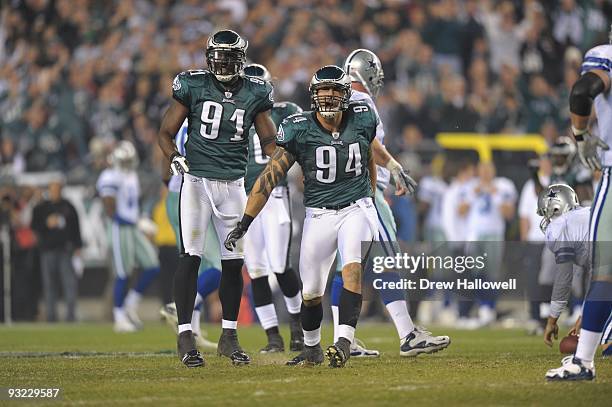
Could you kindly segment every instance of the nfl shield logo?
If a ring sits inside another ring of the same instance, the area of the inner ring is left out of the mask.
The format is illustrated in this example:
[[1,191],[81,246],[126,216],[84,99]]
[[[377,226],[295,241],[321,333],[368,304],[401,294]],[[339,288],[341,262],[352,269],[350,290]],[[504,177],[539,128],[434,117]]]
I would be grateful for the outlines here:
[[339,138],[340,134],[339,132],[332,132],[332,136],[335,140]]
[[226,90],[225,95],[225,97],[229,99],[232,97],[232,93],[231,92],[227,92]]

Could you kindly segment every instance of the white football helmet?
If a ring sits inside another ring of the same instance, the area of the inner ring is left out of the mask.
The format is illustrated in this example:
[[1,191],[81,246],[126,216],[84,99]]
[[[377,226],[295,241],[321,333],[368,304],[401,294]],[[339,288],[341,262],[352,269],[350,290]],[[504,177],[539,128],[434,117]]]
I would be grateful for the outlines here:
[[573,189],[567,185],[563,184],[553,184],[541,192],[538,198],[538,205],[537,214],[543,217],[540,226],[541,230],[545,232],[546,228],[553,219],[569,211],[579,207],[579,201],[577,195]]
[[138,155],[134,146],[130,141],[124,140],[119,142],[112,152],[109,158],[109,161],[112,166],[124,170],[133,170],[137,168],[139,162]]
[[371,51],[366,49],[358,49],[351,52],[347,58],[344,65],[344,69],[350,77],[353,82],[358,82],[362,84],[370,95],[374,98],[378,96],[384,84],[384,74],[381,62],[377,55]]

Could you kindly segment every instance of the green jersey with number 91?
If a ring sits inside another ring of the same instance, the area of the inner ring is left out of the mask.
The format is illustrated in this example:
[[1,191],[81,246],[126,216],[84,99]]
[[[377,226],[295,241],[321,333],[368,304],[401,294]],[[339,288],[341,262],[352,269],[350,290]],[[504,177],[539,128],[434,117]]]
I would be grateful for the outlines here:
[[188,140],[185,146],[185,152],[190,168],[190,174],[208,179],[231,180],[239,179],[245,175],[248,155],[248,132],[257,114],[271,109],[273,105],[272,87],[270,83],[257,78],[241,77],[231,89],[225,89],[208,70],[195,70],[181,73],[175,77],[172,87],[174,98],[189,109],[188,118]]
[[[264,153],[259,138],[253,125],[250,130],[249,153],[247,172],[245,178],[245,187],[247,194],[251,191],[256,180],[259,175],[263,170],[270,159]],[[271,117],[277,128],[284,119],[289,116],[302,111],[300,107],[294,103],[289,102],[274,103],[271,113]],[[287,185],[287,181],[285,177],[276,186],[283,186]]]
[[375,137],[378,117],[365,102],[351,102],[343,115],[339,133],[331,133],[322,126],[317,119],[315,112],[306,112],[287,117],[279,127],[276,144],[284,148],[293,155],[301,167],[304,175],[304,206],[309,207],[331,207],[355,201],[373,195],[369,175],[368,164],[370,145]]

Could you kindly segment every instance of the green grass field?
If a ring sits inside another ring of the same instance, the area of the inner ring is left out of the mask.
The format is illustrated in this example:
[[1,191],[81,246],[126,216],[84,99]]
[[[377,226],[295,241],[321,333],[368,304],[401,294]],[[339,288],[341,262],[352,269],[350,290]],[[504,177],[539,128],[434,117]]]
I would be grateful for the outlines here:
[[[612,360],[597,359],[597,379],[590,383],[546,383],[543,376],[546,370],[560,365],[561,354],[544,346],[540,337],[529,337],[517,330],[498,330],[464,331],[435,329],[435,333],[448,333],[452,339],[452,345],[444,351],[411,359],[399,358],[395,332],[391,324],[360,325],[357,335],[372,347],[384,352],[380,359],[352,359],[345,369],[290,367],[282,366],[289,355],[261,356],[254,352],[264,344],[264,334],[258,327],[242,328],[240,332],[242,346],[252,354],[253,364],[245,367],[233,367],[228,360],[212,354],[206,354],[206,368],[186,369],[175,355],[174,337],[168,327],[160,324],[147,324],[142,333],[115,335],[108,324],[54,325],[20,325],[0,328],[0,387],[59,387],[63,389],[62,400],[52,404],[115,405],[140,405],[148,403],[158,405],[277,405],[281,406],[362,405],[493,405],[608,405],[612,405]],[[210,338],[218,338],[219,328],[209,331]],[[328,325],[323,334],[331,334]],[[330,338],[326,336],[323,344],[328,344]]]

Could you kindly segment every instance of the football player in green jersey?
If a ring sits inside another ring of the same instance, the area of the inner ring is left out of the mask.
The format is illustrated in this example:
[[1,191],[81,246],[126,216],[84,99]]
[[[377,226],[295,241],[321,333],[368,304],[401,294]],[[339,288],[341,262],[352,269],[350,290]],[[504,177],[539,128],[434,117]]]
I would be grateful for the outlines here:
[[375,138],[378,118],[367,104],[360,102],[349,103],[351,88],[350,77],[339,67],[331,65],[319,69],[313,76],[310,86],[313,111],[294,115],[285,119],[279,128],[276,141],[277,147],[270,161],[258,178],[250,194],[243,218],[225,240],[225,248],[232,249],[246,232],[253,220],[262,210],[274,188],[296,161],[300,164],[304,177],[304,200],[306,216],[302,238],[299,269],[303,286],[301,318],[304,335],[305,350],[287,364],[320,364],[323,360],[320,329],[323,313],[322,300],[329,272],[338,249],[341,255],[344,284],[339,304],[339,340],[328,348],[326,353],[331,367],[343,367],[348,360],[362,301],[361,288],[362,261],[367,253],[362,253],[362,242],[370,242],[377,236],[376,215],[372,199],[376,185],[376,171],[370,145]]
[[[160,146],[174,174],[184,174],[180,192],[180,240],[181,254],[174,282],[174,296],[178,317],[178,357],[188,367],[202,366],[205,362],[197,349],[192,333],[191,319],[196,293],[197,275],[208,225],[211,220],[220,239],[236,226],[244,209],[246,198],[244,183],[248,153],[248,129],[254,124],[264,152],[269,155],[273,153],[276,128],[270,116],[273,100],[271,84],[258,78],[249,78],[242,74],[248,42],[231,30],[222,30],[215,33],[208,39],[206,51],[208,70],[187,71],[177,75],[172,84],[174,100],[163,119],[158,137]],[[223,312],[222,323],[223,330],[218,345],[218,354],[229,357],[234,364],[249,364],[251,359],[240,347],[236,331],[243,284],[241,271],[243,264],[243,253],[241,245],[233,252],[225,249],[221,243],[222,274],[219,291]],[[174,142],[174,137],[186,117],[188,121],[188,140],[185,146],[185,157],[179,153]]]
[[[288,186],[286,179],[282,179],[271,193],[272,198],[267,203],[262,211],[252,224],[244,240],[245,263],[250,277],[255,308],[259,321],[267,336],[268,344],[259,352],[264,353],[281,352],[285,351],[283,339],[279,332],[277,315],[268,278],[271,273],[275,275],[283,295],[290,317],[290,351],[299,351],[303,350],[303,334],[300,322],[301,297],[298,276],[291,266],[289,259],[291,235],[291,212]],[[262,172],[269,160],[262,152],[258,135],[251,126],[249,137],[249,158],[245,180],[245,188],[248,195],[258,176]],[[300,107],[290,102],[274,103],[271,114],[273,120],[278,127],[284,118],[303,111]],[[252,64],[244,67],[245,75],[270,81],[272,77],[265,66],[257,64]]]

